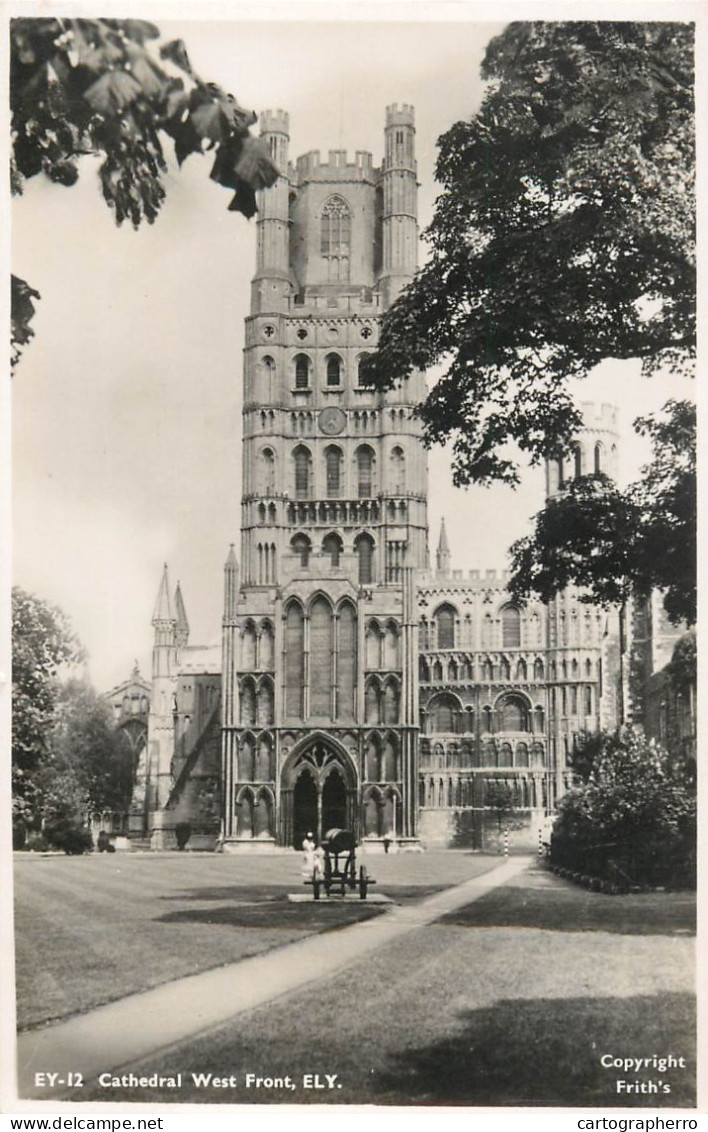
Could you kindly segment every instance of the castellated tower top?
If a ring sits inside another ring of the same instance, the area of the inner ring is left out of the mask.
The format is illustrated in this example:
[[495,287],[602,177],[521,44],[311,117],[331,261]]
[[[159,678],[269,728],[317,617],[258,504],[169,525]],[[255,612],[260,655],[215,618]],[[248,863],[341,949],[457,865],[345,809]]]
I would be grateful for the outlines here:
[[414,106],[403,103],[399,109],[398,104],[392,104],[386,108],[386,127],[399,126],[414,126]]
[[605,429],[613,432],[617,432],[618,411],[617,406],[609,403],[601,403],[584,401],[579,405],[583,416],[583,421],[585,429]]
[[275,110],[266,110],[261,113],[260,118],[260,128],[262,133],[282,133],[289,136],[289,113],[280,109]]

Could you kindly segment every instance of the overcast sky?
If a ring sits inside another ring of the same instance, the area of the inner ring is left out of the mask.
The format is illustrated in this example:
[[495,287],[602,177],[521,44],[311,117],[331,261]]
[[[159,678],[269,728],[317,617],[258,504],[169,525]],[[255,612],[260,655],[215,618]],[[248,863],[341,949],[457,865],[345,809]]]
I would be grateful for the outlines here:
[[[149,676],[152,612],[163,561],[169,564],[172,585],[181,580],[194,643],[219,640],[223,565],[230,541],[239,545],[241,356],[255,252],[255,223],[227,211],[229,193],[209,181],[210,158],[192,157],[168,178],[168,199],[154,227],[117,229],[102,199],[92,161],[87,161],[78,185],[69,190],[35,177],[13,209],[13,269],[40,291],[34,342],[26,349],[13,386],[14,581],[63,607],[90,652],[90,674],[101,690],[126,678],[136,657]],[[421,227],[429,220],[436,191],[433,174],[437,137],[456,120],[471,116],[481,97],[478,67],[486,45],[502,24],[400,20],[356,23],[342,18],[330,23],[299,20],[160,23],[164,38],[183,37],[198,73],[227,87],[246,107],[287,109],[291,117],[291,158],[315,148],[369,149],[380,164],[385,107],[392,102],[415,104]],[[430,524],[433,549],[442,514],[447,516],[454,568],[503,568],[506,549],[542,503],[540,473],[530,473],[522,489],[453,491],[445,453],[430,454]],[[635,416],[662,404],[676,389],[663,379],[642,380],[633,365],[608,364],[581,388],[580,397],[615,401],[625,431]],[[625,442],[622,475],[631,479],[646,452]]]

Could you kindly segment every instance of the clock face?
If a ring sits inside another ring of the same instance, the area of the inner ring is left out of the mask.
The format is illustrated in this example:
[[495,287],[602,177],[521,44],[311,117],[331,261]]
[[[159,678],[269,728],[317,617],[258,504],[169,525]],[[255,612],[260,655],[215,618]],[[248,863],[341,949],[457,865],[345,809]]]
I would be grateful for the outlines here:
[[321,431],[328,435],[336,435],[342,432],[346,424],[346,415],[343,410],[335,406],[331,406],[322,410],[319,415],[319,426]]

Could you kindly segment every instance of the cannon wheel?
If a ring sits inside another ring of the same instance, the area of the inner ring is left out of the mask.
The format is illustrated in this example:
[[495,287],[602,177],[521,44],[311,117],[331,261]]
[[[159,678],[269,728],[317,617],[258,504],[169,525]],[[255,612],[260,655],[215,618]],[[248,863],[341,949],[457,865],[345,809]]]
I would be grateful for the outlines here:
[[359,871],[359,896],[361,900],[365,900],[367,898],[368,886],[368,879],[366,867],[362,865]]

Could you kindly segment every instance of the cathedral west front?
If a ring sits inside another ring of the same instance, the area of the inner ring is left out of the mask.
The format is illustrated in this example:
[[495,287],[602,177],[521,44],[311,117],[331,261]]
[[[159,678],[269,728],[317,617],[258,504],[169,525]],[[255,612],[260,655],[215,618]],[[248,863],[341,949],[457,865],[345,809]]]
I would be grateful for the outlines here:
[[[425,374],[415,372],[395,391],[381,393],[360,383],[362,361],[376,346],[380,319],[416,271],[418,238],[414,108],[394,105],[386,109],[380,167],[368,152],[312,152],[290,162],[288,114],[265,112],[260,127],[281,173],[275,185],[259,194],[256,265],[245,331],[243,374],[243,484],[240,545],[235,543],[226,558],[221,650],[191,646],[185,603],[163,574],[155,610],[152,690],[147,734],[130,819],[130,835],[157,848],[173,845],[176,823],[189,821],[193,845],[244,853],[300,845],[306,833],[346,827],[373,850],[392,838],[399,849],[450,846],[489,849],[505,834],[531,844],[569,782],[568,757],[577,734],[616,722],[623,697],[622,639],[617,615],[580,602],[576,591],[519,608],[509,598],[502,575],[452,569],[444,524],[430,565],[427,520],[427,462],[414,409],[426,396]],[[548,463],[546,494],[559,492],[571,476],[599,469],[613,475],[617,457],[616,417],[612,406],[585,406],[585,427],[571,459]]]

